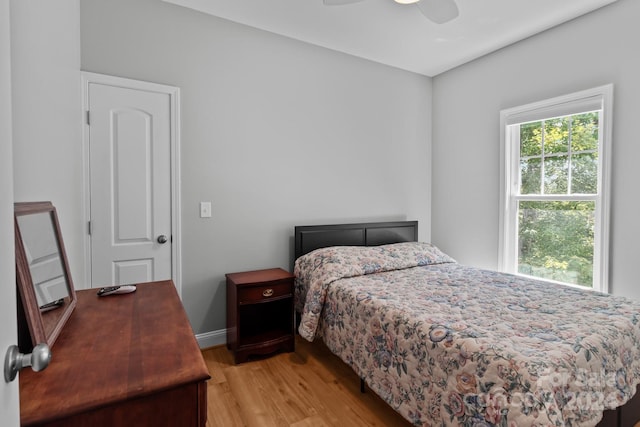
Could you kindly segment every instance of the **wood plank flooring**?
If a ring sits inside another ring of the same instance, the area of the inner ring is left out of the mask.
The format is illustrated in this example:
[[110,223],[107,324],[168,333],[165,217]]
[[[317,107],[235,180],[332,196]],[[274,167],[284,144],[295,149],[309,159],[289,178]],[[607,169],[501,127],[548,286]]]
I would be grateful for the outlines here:
[[320,342],[310,343],[296,336],[296,353],[279,353],[266,358],[255,359],[239,365],[234,365],[231,353],[223,346],[202,350],[211,376],[208,385],[208,416],[207,427],[267,427],[274,426],[307,427],[354,426],[407,427],[411,425],[368,389],[364,394],[360,393],[360,382],[355,373]]

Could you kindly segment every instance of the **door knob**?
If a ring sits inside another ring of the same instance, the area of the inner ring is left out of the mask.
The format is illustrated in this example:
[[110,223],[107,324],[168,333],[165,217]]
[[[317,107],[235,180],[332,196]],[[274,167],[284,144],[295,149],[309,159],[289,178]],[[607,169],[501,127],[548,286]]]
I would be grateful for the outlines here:
[[167,242],[168,240],[167,236],[165,235],[161,235],[157,237],[157,242],[161,244],[163,244]]
[[9,383],[14,380],[18,372],[25,367],[31,366],[33,371],[38,372],[44,370],[49,364],[52,358],[52,354],[48,345],[44,343],[40,343],[33,348],[32,353],[28,354],[20,353],[18,347],[14,345],[10,346],[5,357],[5,365],[4,370],[5,382]]

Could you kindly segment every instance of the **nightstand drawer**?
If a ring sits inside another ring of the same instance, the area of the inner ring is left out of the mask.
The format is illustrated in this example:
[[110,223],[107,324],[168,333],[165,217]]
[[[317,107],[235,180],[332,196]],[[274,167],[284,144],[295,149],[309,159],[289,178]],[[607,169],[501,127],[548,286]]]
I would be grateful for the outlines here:
[[260,286],[242,287],[238,291],[238,304],[247,304],[263,302],[285,297],[292,297],[292,290],[291,281],[287,281],[285,282],[277,282],[269,284],[265,284]]

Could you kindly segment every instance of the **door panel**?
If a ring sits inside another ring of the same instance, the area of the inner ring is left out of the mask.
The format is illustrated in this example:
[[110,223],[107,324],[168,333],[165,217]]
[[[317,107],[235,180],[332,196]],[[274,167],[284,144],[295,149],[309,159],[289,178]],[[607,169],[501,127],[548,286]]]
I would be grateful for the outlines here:
[[151,234],[153,222],[152,196],[150,190],[153,179],[151,172],[151,166],[154,160],[151,156],[152,134],[150,115],[139,111],[113,111],[112,123],[113,145],[112,157],[114,160],[112,170],[109,171],[114,180],[114,237],[114,245],[125,245],[138,242],[151,242],[153,239]]
[[89,135],[90,167],[91,266],[93,287],[171,279],[171,238],[163,245],[156,239],[161,235],[171,236],[171,152],[170,99],[168,94],[96,83],[90,83],[89,90],[90,131]]
[[144,259],[141,260],[117,261],[113,263],[114,268],[113,275],[115,279],[114,283],[138,283],[140,282],[139,278],[144,277],[149,277],[153,276],[154,263],[152,259]]

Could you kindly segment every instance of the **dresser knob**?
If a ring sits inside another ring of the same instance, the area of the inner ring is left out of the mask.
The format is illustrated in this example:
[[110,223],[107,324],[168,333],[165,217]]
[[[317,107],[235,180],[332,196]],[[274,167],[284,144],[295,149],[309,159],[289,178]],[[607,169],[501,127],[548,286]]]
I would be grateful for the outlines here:
[[264,297],[268,297],[272,296],[274,292],[273,289],[269,288],[270,289],[265,289],[262,294],[263,296]]

